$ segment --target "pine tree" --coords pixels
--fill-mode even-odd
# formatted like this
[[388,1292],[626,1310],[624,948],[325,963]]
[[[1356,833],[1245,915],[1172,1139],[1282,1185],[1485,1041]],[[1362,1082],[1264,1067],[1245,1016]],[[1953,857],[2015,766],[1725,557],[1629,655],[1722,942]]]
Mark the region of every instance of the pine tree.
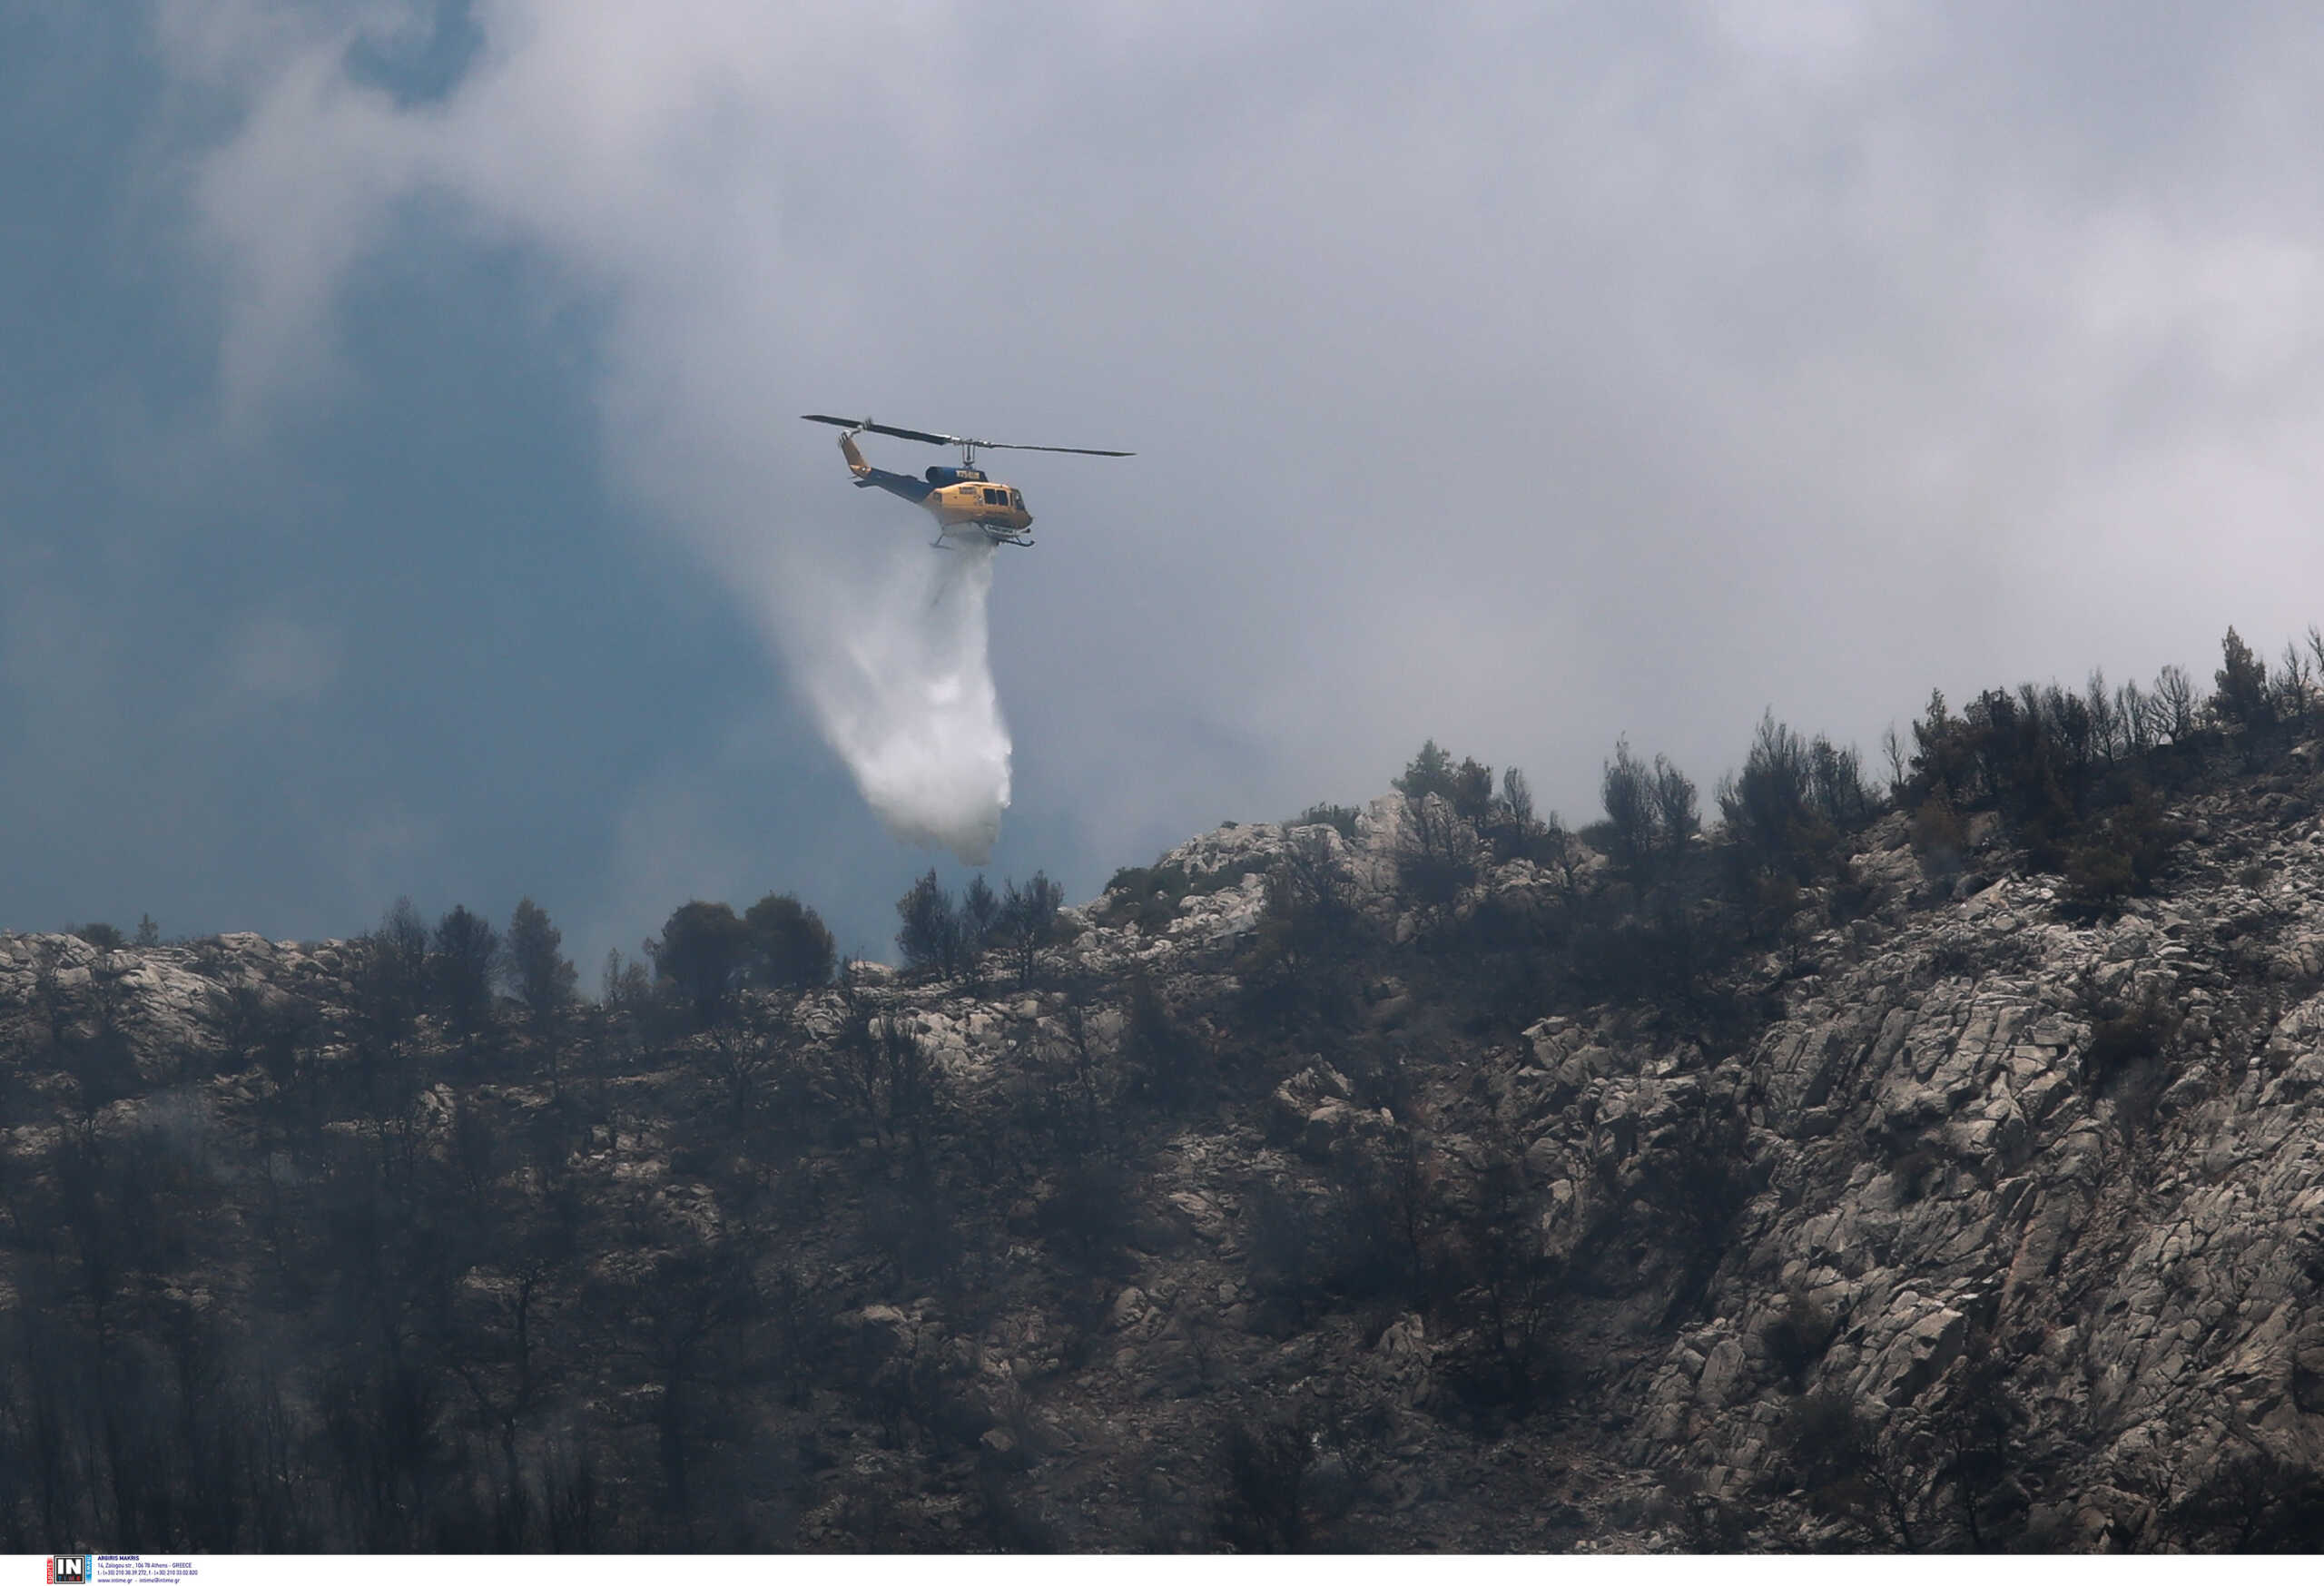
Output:
[[547,914],[529,896],[521,900],[513,912],[507,938],[507,971],[514,990],[537,1020],[547,1018],[572,999],[578,978],[574,963],[561,955],[561,933]]

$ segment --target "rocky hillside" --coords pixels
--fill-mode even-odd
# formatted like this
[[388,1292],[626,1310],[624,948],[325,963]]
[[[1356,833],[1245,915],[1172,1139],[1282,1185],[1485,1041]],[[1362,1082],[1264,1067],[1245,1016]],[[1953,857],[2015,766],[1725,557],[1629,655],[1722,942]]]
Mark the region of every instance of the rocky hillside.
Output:
[[948,983],[860,968],[833,990],[741,995],[714,1020],[654,998],[454,1020],[377,941],[302,946],[245,936],[104,952],[73,936],[0,936],[0,1521],[8,1548],[1775,1549],[1868,1546],[2155,1550],[2324,1546],[2324,789],[2309,747],[2261,773],[2193,778],[2165,801],[2174,845],[2150,893],[2093,903],[2031,868],[1992,817],[1966,822],[1966,853],[1911,842],[1903,813],[1866,825],[1817,880],[1723,934],[1566,837],[1503,861],[1462,834],[1439,801],[1386,797],[1339,824],[1232,826],[1194,840],[1060,919],[1053,940]]

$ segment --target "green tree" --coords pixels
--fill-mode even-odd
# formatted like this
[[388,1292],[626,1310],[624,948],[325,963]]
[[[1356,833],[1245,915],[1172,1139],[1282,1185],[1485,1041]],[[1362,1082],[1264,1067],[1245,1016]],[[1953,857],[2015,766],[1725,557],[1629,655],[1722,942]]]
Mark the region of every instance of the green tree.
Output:
[[772,893],[753,905],[743,917],[753,954],[754,977],[769,987],[806,989],[829,984],[836,963],[834,939],[815,911],[801,903],[794,895]]
[[1491,818],[1493,804],[1494,784],[1492,768],[1472,758],[1464,758],[1452,773],[1450,789],[1445,794],[1456,813],[1473,825],[1481,827]]
[[1700,827],[1697,789],[1694,783],[1663,755],[1658,754],[1654,763],[1652,786],[1656,829],[1662,848],[1673,854],[1683,852]]
[[1417,802],[1433,793],[1451,802],[1455,790],[1455,768],[1449,754],[1430,738],[1393,784],[1407,798]]
[[673,912],[657,941],[645,944],[659,977],[672,981],[690,1007],[698,1024],[705,1027],[717,1023],[725,1012],[748,960],[749,931],[727,903],[691,901]]
[[[1756,866],[1772,872],[1801,873],[1812,868],[1828,846],[1830,829],[1816,814],[1811,801],[1816,779],[1809,747],[1796,732],[1775,719],[1770,711],[1764,714],[1740,774],[1724,780],[1718,794],[1728,838]],[[1941,709],[1941,701],[1933,700],[1932,712]]]
[[573,999],[578,977],[574,963],[561,955],[561,933],[546,912],[530,897],[521,899],[512,915],[507,937],[506,971],[512,988],[537,1020],[547,1018]]
[[2222,640],[2223,665],[2214,674],[2217,691],[2209,703],[2212,715],[2221,725],[2239,727],[2242,730],[2242,749],[2247,763],[2256,765],[2260,755],[2273,737],[2278,720],[2278,689],[2272,685],[2265,665],[2230,626]]
[[2248,726],[2265,726],[2270,719],[2266,667],[2230,625],[2221,640],[2223,665],[2214,675],[2217,691],[2211,703],[2216,714],[2226,723]]
[[992,891],[980,872],[972,876],[962,895],[959,915],[962,942],[962,954],[965,966],[973,971],[981,955],[995,936],[1000,917],[1001,901]]

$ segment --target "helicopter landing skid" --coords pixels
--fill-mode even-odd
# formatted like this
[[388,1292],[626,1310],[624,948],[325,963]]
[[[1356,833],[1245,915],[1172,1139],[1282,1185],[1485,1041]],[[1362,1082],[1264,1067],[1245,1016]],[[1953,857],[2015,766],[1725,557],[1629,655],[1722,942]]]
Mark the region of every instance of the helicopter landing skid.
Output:
[[[1037,542],[1028,535],[983,530],[988,546],[1007,545],[1031,548]],[[932,548],[950,550],[960,548],[952,543],[947,533],[940,533],[930,544]]]

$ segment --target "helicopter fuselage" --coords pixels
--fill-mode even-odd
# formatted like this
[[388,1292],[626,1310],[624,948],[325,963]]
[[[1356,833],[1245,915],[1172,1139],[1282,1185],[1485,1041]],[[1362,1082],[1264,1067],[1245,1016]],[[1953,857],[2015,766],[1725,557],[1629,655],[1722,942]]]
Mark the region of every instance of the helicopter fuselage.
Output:
[[1020,490],[990,479],[980,469],[970,467],[932,466],[921,477],[894,473],[870,466],[855,445],[852,435],[842,435],[839,443],[858,488],[878,488],[923,507],[937,519],[939,541],[957,532],[975,528],[994,543],[1029,544],[1024,536],[1034,519],[1025,508]]

